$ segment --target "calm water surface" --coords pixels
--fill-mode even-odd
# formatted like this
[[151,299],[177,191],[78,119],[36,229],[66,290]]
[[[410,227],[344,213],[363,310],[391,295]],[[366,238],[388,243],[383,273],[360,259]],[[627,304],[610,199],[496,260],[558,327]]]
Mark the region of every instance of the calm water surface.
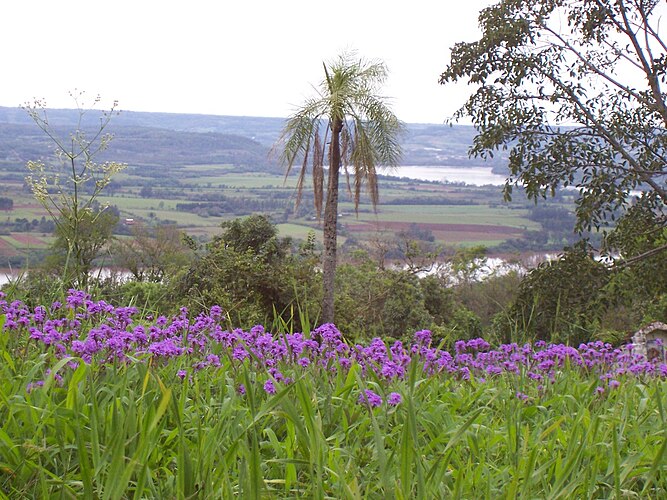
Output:
[[383,174],[420,180],[460,183],[464,183],[477,186],[488,185],[503,185],[506,179],[504,176],[492,173],[492,167],[464,167],[442,166],[402,166],[390,171],[386,170],[379,172]]

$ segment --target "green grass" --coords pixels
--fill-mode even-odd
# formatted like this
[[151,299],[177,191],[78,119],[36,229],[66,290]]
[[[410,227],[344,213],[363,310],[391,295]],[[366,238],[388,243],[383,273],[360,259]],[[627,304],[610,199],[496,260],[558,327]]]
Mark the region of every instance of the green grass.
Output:
[[384,221],[413,222],[417,221],[425,223],[495,225],[531,229],[538,229],[541,225],[526,218],[528,210],[510,210],[503,208],[494,208],[484,205],[469,205],[463,206],[441,205],[383,205],[378,208],[377,216],[371,213],[360,213],[359,219],[371,221],[379,220]]
[[322,241],[322,227],[310,226],[299,224],[287,223],[289,224],[277,224],[277,227],[280,237],[289,237],[297,239],[306,240],[310,232],[314,232],[317,240],[321,243]]
[[176,210],[176,203],[183,203],[183,200],[179,200],[155,198],[142,198],[137,196],[133,197],[125,196],[122,197],[118,196],[111,197],[109,196],[99,197],[100,204],[116,205],[121,211],[145,210],[158,209],[161,202],[163,207],[159,210]]
[[289,187],[293,188],[296,184],[296,179],[290,176],[286,181],[284,176],[261,173],[227,173],[220,175],[199,176],[181,180],[183,184],[191,186],[196,185],[205,186],[209,183],[216,186],[224,185],[228,188],[235,189],[255,189],[268,187],[278,189]]
[[205,164],[207,165],[201,164],[203,165],[187,165],[180,168],[181,171],[186,172],[198,173],[203,172],[213,172],[217,173],[228,172],[235,172],[235,167],[231,165]]
[[16,219],[27,219],[31,221],[34,219],[39,219],[43,216],[47,215],[45,209],[28,197],[29,195],[23,198],[23,203],[28,202],[27,206],[16,207],[16,200],[15,203],[15,208],[12,210],[0,212],[0,217],[6,220],[13,221]]
[[[296,382],[272,397],[265,394],[246,365],[198,376],[182,382],[174,376],[175,365],[158,369],[136,364],[102,373],[83,364],[60,387],[55,384],[24,394],[25,374],[4,381],[2,397],[8,404],[0,437],[4,456],[0,484],[7,496],[50,496],[58,492],[71,497],[121,498],[127,496],[155,498],[225,497],[258,498],[519,498],[606,498],[622,492],[645,492],[654,499],[667,492],[664,475],[666,428],[657,411],[656,400],[667,387],[639,384],[602,401],[593,399],[588,381],[566,379],[547,395],[527,405],[514,397],[512,384],[502,380],[487,384],[429,381],[415,375],[398,388],[406,395],[402,406],[383,411],[365,409],[355,402],[360,388],[366,385],[354,369],[332,381],[315,370],[298,375]],[[243,380],[250,389],[244,398],[235,391],[235,384]]]
[[[667,389],[666,380],[632,380],[600,397],[596,392],[598,377],[564,367],[552,384],[541,390],[512,375],[465,381],[452,376],[424,376],[421,363],[413,361],[405,379],[388,384],[372,374],[362,375],[359,365],[332,373],[317,365],[277,367],[295,380],[272,396],[262,390],[263,377],[250,360],[240,363],[226,357],[220,369],[193,370],[186,357],[168,361],[85,365],[75,358],[55,359],[5,331],[0,336],[0,477],[0,494],[4,498],[345,498],[566,498],[663,498],[667,491],[667,422],[664,399]],[[371,409],[358,403],[358,394],[369,387],[386,398],[389,391],[397,391],[404,397],[400,406]],[[27,393],[26,386],[42,377],[48,367],[51,371],[43,386]],[[175,372],[185,368],[189,375],[182,381]],[[526,391],[526,401],[515,397],[518,390]],[[238,394],[239,384],[245,384],[246,395]],[[65,369],[72,362],[78,362],[77,369]]]
[[203,217],[193,213],[154,209],[134,209],[131,213],[146,220],[150,220],[151,213],[157,218],[163,220],[171,220],[184,227],[215,227],[219,228],[221,221],[233,218],[233,216],[228,217]]

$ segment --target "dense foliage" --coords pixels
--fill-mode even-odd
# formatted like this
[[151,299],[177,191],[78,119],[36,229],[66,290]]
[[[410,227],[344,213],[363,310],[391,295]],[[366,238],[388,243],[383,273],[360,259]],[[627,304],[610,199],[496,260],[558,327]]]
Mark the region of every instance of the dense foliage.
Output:
[[[214,304],[222,305],[229,319],[236,325],[246,325],[265,322],[277,315],[288,321],[294,318],[297,309],[301,307],[304,316],[316,303],[319,295],[318,276],[314,269],[317,261],[312,252],[312,246],[302,245],[300,251],[293,252],[290,238],[279,238],[276,227],[265,216],[256,215],[224,224],[222,234],[207,245],[205,252],[174,280],[168,292],[175,303],[180,303],[195,311],[206,310]],[[317,312],[312,309],[312,319],[317,318]]]
[[667,74],[667,49],[659,28],[662,1],[653,0],[591,1],[565,0],[502,0],[483,10],[479,17],[482,36],[476,42],[456,44],[452,49],[450,62],[441,76],[441,83],[467,81],[476,85],[476,89],[456,116],[470,118],[479,132],[471,148],[471,154],[485,157],[508,148],[510,176],[504,190],[510,197],[514,185],[521,185],[533,199],[545,198],[560,188],[577,188],[577,229],[610,228],[616,219],[628,216],[638,202],[651,225],[663,235],[653,246],[645,246],[645,254],[619,252],[619,235],[612,234],[600,250],[621,266],[647,256],[667,250],[664,237],[667,220],[665,205],[667,198],[665,158],[667,115],[667,95],[663,88]]
[[[546,341],[572,343],[603,340],[618,344],[647,322],[664,320],[667,309],[667,268],[660,252],[642,258],[632,265],[611,267],[580,244],[529,271],[518,262],[496,269],[490,268],[483,246],[444,252],[425,240],[412,240],[406,232],[400,240],[379,242],[376,248],[349,247],[339,265],[336,280],[337,325],[356,341],[367,341],[376,336],[406,341],[414,330],[427,328],[450,347],[454,341],[482,336],[500,342]],[[118,241],[111,251],[130,275],[91,276],[91,292],[98,298],[133,305],[156,314],[174,314],[181,305],[198,314],[216,304],[222,305],[231,324],[245,328],[260,324],[299,330],[321,323],[321,282],[319,249],[313,234],[300,243],[279,235],[277,228],[266,216],[255,215],[225,223],[220,235],[204,246],[170,226],[134,229],[134,237]],[[31,270],[4,289],[33,306],[55,299],[66,288],[58,253],[48,259],[53,267]],[[625,233],[622,250],[629,259],[664,240],[662,229],[655,229],[637,206],[615,234]]]

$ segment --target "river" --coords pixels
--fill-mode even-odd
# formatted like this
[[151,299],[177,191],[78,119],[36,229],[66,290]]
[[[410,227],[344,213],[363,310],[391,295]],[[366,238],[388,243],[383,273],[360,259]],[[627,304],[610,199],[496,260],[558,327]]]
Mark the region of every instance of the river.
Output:
[[0,269],[0,286],[1,286],[10,282],[11,281],[15,280],[17,277],[17,273],[12,271],[8,269]]
[[[114,276],[122,280],[128,280],[132,278],[132,274],[126,271],[104,267],[105,268],[97,268],[91,271],[90,275],[93,277],[105,279]],[[0,268],[0,286],[14,281],[18,279],[22,272],[5,268]]]
[[464,183],[477,186],[488,185],[494,185],[499,186],[504,184],[506,179],[505,176],[496,174],[492,172],[492,167],[467,167],[445,166],[401,166],[394,169],[378,171],[380,174],[413,179],[418,180],[435,181],[455,183]]

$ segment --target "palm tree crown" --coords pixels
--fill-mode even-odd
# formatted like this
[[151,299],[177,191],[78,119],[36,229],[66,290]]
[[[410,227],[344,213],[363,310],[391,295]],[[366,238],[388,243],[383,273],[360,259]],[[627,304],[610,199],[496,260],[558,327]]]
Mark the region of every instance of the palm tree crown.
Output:
[[[348,189],[354,193],[355,209],[358,209],[362,187],[366,185],[374,208],[378,202],[377,167],[397,167],[401,156],[401,149],[398,140],[404,127],[377,91],[388,75],[386,66],[380,61],[356,60],[353,53],[344,53],[331,63],[323,63],[325,76],[318,89],[317,96],[306,101],[287,121],[280,139],[282,150],[280,158],[288,175],[297,160],[302,162],[297,185],[297,205],[301,199],[307,170],[311,165],[315,206],[319,219],[324,203],[324,235],[323,280],[324,294],[322,310],[322,322],[333,322],[333,295],[336,260],[336,253],[339,175],[342,169],[346,174]],[[324,167],[326,158],[329,167],[325,201]]]

